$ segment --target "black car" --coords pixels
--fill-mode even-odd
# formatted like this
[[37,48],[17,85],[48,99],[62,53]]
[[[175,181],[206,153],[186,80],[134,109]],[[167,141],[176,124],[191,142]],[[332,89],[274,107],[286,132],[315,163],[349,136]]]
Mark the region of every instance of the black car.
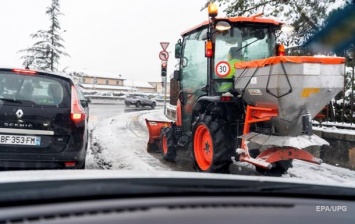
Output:
[[9,169],[16,168],[31,169],[52,168],[56,169],[67,168],[85,168],[85,164],[86,152],[88,144],[88,103],[80,91],[74,84],[71,78],[64,75],[56,74],[47,72],[24,69],[0,69],[0,168]]

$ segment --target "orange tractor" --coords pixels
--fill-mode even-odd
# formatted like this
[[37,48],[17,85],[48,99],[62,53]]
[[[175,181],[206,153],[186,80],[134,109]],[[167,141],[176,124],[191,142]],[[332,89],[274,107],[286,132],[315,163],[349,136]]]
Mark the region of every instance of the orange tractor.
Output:
[[319,164],[323,162],[304,149],[311,146],[328,144],[325,140],[313,134],[311,121],[337,93],[343,89],[344,77],[344,57],[285,56],[284,46],[276,43],[276,38],[286,26],[281,22],[258,15],[247,17],[217,18],[217,8],[211,3],[208,8],[209,20],[185,32],[175,46],[175,56],[179,61],[179,70],[174,72],[174,79],[179,81],[179,93],[176,109],[176,120],[172,122],[154,121],[146,120],[149,133],[148,149],[158,145],[165,160],[176,161],[177,149],[191,150],[196,170],[204,172],[212,172],[223,173],[228,172],[234,157],[237,161],[252,163],[260,173],[283,174],[292,164],[292,160],[297,159]]

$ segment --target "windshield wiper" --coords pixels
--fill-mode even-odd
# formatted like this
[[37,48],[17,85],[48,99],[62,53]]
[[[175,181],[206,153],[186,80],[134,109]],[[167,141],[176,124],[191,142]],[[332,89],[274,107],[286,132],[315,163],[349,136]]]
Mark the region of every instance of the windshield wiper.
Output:
[[0,99],[1,101],[10,102],[16,103],[20,103],[20,104],[24,102],[21,100],[15,99],[1,98]]
[[236,50],[236,52],[237,52],[252,44],[261,39],[257,39],[244,46]]

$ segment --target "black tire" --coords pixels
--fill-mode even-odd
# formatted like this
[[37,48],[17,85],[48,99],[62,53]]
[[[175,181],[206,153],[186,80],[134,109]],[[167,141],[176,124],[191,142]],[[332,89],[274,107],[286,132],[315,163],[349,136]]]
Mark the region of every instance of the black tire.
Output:
[[293,167],[292,165],[292,161],[294,160],[283,160],[275,163],[273,168],[269,169],[265,169],[256,166],[256,171],[257,171],[262,174],[266,176],[282,176],[282,174],[285,174],[289,168]]
[[170,127],[165,127],[163,128],[162,128],[160,137],[161,139],[159,147],[163,157],[166,161],[173,162],[175,162],[176,156],[176,148],[174,136],[174,132],[172,128]]
[[137,101],[135,105],[137,108],[140,107],[141,107],[141,102],[139,101]]
[[[232,162],[231,158],[234,153],[234,142],[233,137],[228,130],[226,122],[221,118],[217,117],[213,117],[210,115],[202,114],[204,115],[199,116],[197,120],[193,125],[192,140],[192,152],[194,159],[195,169],[200,172],[223,173],[229,173],[229,167]],[[198,147],[204,145],[208,146],[209,142],[202,143],[198,143],[200,128],[204,131],[208,131],[213,145],[212,150],[212,155],[209,155],[212,157],[212,161],[205,166],[201,165],[202,163],[200,158],[202,157],[197,154],[201,154],[202,149]],[[206,151],[205,147],[203,151]]]
[[153,110],[156,106],[156,103],[154,102],[152,102],[151,107]]
[[125,103],[125,106],[128,107],[131,105],[129,103]]
[[148,143],[147,146],[147,152],[150,153],[159,153],[160,151],[159,146],[155,143]]

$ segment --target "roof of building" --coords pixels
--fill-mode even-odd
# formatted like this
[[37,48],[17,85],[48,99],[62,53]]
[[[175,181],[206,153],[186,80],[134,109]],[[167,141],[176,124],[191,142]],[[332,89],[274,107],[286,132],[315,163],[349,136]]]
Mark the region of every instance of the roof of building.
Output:
[[102,85],[94,84],[96,85],[90,84],[80,84],[80,86],[86,89],[97,89],[114,90],[119,90],[132,91],[136,91],[137,89],[132,87],[126,86],[120,86],[106,85]]
[[148,82],[141,81],[129,80],[125,80],[124,82],[124,86],[130,87],[143,88],[156,88],[154,87]]
[[121,80],[125,80],[125,78],[120,74],[116,72],[106,71],[101,71],[91,70],[84,68],[75,68],[71,67],[64,70],[66,71],[64,72],[69,73],[73,72],[80,73],[82,77],[87,77],[100,78],[117,79]]

